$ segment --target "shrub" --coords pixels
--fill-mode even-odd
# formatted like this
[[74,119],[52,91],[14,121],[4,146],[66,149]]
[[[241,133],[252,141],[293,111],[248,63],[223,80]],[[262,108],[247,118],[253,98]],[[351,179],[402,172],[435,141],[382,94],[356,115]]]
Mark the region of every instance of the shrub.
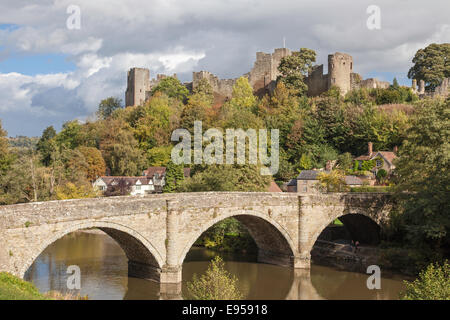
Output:
[[446,260],[443,265],[435,264],[430,264],[425,270],[421,271],[418,278],[412,282],[405,281],[406,290],[400,294],[400,299],[405,300],[450,300],[450,264]]
[[220,257],[216,256],[210,263],[208,268],[204,275],[202,275],[199,279],[195,273],[192,281],[187,283],[188,299],[197,300],[237,300],[242,299],[242,295],[237,286],[237,278],[233,276],[227,271],[225,270],[223,261]]

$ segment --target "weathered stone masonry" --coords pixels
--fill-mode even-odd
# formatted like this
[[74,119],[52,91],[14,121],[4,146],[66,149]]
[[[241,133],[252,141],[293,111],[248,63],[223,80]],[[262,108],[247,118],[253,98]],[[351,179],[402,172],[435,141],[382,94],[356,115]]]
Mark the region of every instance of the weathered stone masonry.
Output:
[[[0,206],[0,270],[9,272],[22,277],[37,257],[47,246],[67,234],[81,229],[92,228],[99,228],[116,240],[124,251],[129,261],[129,276],[155,280],[165,284],[178,284],[182,281],[181,273],[183,261],[188,251],[201,234],[214,224],[228,217],[235,217],[247,227],[259,248],[258,259],[262,262],[307,269],[310,265],[310,252],[318,236],[329,223],[340,216],[350,217],[355,214],[366,216],[381,226],[387,221],[390,207],[389,195],[372,193],[368,194],[357,194],[353,193],[305,195],[286,193],[209,192],[205,193],[166,194],[130,197],[115,197],[44,202],[4,206]],[[366,233],[366,229],[358,232]]]

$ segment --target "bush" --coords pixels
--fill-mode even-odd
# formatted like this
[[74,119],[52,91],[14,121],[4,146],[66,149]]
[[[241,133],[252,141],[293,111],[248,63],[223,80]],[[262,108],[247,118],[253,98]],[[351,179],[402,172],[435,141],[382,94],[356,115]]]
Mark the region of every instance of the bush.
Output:
[[405,281],[406,290],[400,294],[400,299],[405,300],[450,300],[450,266],[447,260],[443,265],[435,264],[430,264],[426,269],[422,271],[417,279],[412,282]]
[[199,279],[195,273],[192,281],[187,283],[187,287],[188,291],[187,298],[194,300],[238,300],[242,299],[242,295],[237,286],[237,278],[233,276],[227,271],[225,270],[223,261],[220,257],[216,256],[210,263],[208,268],[204,275],[202,275]]

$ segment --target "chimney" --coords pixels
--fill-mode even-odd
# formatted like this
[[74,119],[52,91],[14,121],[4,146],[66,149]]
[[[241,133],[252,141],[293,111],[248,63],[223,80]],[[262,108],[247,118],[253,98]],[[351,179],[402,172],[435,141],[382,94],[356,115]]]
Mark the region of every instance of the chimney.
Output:
[[393,150],[394,154],[397,154],[398,152],[398,146],[394,146]]
[[329,159],[326,163],[326,165],[325,170],[329,172],[330,171],[332,171],[332,161],[330,160]]
[[372,142],[368,142],[368,155],[370,156],[372,154],[373,150],[373,144]]

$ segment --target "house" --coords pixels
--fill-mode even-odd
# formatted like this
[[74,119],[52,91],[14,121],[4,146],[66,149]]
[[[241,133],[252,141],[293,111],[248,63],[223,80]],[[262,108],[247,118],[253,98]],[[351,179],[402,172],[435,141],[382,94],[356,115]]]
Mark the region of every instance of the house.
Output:
[[348,186],[352,187],[356,187],[363,186],[363,180],[356,176],[351,175],[347,175],[346,177],[345,175],[345,181]]
[[[96,187],[101,191],[111,191],[115,189],[124,189],[122,190],[115,190],[114,193],[123,194],[128,193],[131,195],[142,195],[152,193],[161,193],[165,184],[165,179],[166,167],[149,167],[148,169],[143,171],[143,175],[135,177],[129,176],[103,176],[98,178],[93,184]],[[190,168],[184,168],[184,177],[186,178],[190,176]]]
[[[315,170],[302,170],[298,176],[294,179],[290,180],[287,186],[287,192],[308,193],[318,193],[321,191],[316,187],[319,182],[319,173],[330,173],[333,169],[333,167],[336,163],[336,161],[327,161],[325,169]],[[362,186],[363,182],[360,178],[351,175],[348,175],[344,177],[346,185],[353,187]]]
[[302,170],[296,179],[296,189],[298,193],[318,193],[319,191],[316,187],[317,183],[319,182],[318,177],[319,173],[323,172],[327,172],[325,171],[313,170]]
[[108,190],[118,195],[121,195],[125,193],[129,193],[131,195],[142,195],[150,193],[154,193],[156,190],[152,180],[144,176],[135,177],[127,176],[104,176],[99,178],[92,184],[100,190],[104,192]]
[[397,158],[397,147],[395,147],[393,151],[373,151],[373,143],[369,141],[368,146],[368,150],[367,154],[360,156],[354,159],[359,162],[359,166],[361,167],[364,161],[376,160],[375,166],[372,170],[375,174],[378,170],[383,169],[389,174],[395,169],[395,165],[393,163],[394,159]]

